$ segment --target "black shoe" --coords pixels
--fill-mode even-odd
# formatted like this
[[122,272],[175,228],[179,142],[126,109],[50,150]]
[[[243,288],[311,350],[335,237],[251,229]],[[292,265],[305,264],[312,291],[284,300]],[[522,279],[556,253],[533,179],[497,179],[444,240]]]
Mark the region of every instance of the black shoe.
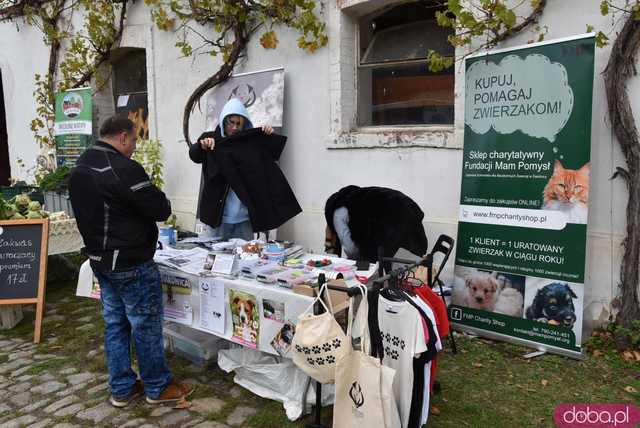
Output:
[[111,394],[109,401],[114,407],[121,408],[125,407],[143,395],[144,391],[144,388],[141,380],[136,380],[136,381],[131,391],[127,396],[121,397],[116,397]]

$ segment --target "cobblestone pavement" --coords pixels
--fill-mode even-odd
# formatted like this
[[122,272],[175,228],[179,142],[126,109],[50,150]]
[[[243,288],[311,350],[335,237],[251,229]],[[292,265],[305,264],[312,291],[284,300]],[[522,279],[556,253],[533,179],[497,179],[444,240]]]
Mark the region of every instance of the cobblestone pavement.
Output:
[[196,391],[190,399],[191,406],[187,409],[176,409],[169,406],[148,405],[143,398],[123,409],[116,409],[108,403],[109,394],[103,349],[101,345],[102,327],[98,303],[89,300],[66,297],[56,304],[48,304],[43,326],[44,340],[39,346],[32,343],[33,313],[27,313],[18,331],[0,331],[0,427],[60,428],[83,427],[186,427],[209,428],[303,426],[300,422],[294,424],[289,422],[280,403],[264,400],[235,385],[232,374],[227,374],[216,368],[203,369],[176,357],[170,357],[171,368],[177,378],[196,385]]

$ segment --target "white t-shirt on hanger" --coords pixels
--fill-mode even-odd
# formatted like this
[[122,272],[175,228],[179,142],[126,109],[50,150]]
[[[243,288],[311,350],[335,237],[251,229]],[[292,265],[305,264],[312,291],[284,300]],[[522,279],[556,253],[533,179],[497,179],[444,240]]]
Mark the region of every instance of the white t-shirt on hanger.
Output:
[[413,383],[413,358],[426,351],[427,347],[420,312],[407,301],[393,302],[380,296],[378,302],[378,319],[384,350],[383,364],[396,369],[396,375],[394,379],[393,388],[402,426],[404,428],[408,427],[411,406]]

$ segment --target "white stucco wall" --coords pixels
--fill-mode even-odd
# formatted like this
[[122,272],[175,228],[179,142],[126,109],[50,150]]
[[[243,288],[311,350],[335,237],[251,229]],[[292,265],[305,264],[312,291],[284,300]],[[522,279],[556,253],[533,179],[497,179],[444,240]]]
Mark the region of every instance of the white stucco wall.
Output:
[[[442,147],[369,148],[363,149],[334,148],[338,131],[349,128],[352,118],[354,85],[348,65],[355,56],[353,26],[358,13],[382,2],[325,0],[321,15],[328,23],[330,45],[313,54],[303,52],[296,47],[297,33],[284,29],[278,31],[280,45],[276,51],[265,51],[254,37],[245,60],[236,68],[236,73],[285,66],[284,133],[290,138],[280,163],[303,208],[304,212],[280,228],[278,237],[294,239],[313,251],[322,251],[325,225],[323,207],[328,196],[347,184],[386,186],[400,190],[414,199],[425,212],[425,228],[432,243],[440,233],[456,236],[461,173],[461,150],[463,123],[463,66],[456,72],[456,125],[448,130],[419,131],[418,144]],[[142,47],[147,49],[147,69],[151,136],[160,138],[164,145],[165,188],[182,225],[193,228],[200,171],[189,159],[182,133],[182,111],[188,95],[218,68],[219,61],[206,55],[184,59],[174,44],[174,35],[154,28],[150,23],[148,10],[141,1],[130,7],[122,47]],[[616,166],[625,165],[607,122],[605,95],[601,73],[608,59],[609,48],[597,49],[592,129],[591,191],[586,289],[587,318],[606,320],[608,303],[616,293],[625,223],[626,190],[621,180],[608,180]],[[17,157],[32,161],[38,153],[27,125],[36,112],[30,95],[33,91],[33,73],[45,71],[48,54],[38,33],[28,28],[17,33],[12,25],[0,24],[0,57],[7,108],[12,169]],[[547,4],[540,25],[548,27],[547,40],[583,33],[588,23],[609,33],[612,19],[600,16],[598,0],[566,0]],[[204,118],[197,108],[191,119],[191,137],[196,137],[204,128]],[[503,47],[525,44],[533,36],[527,31],[506,42]],[[377,141],[379,136],[369,130],[364,139],[358,134],[358,141]],[[634,78],[629,88],[632,93],[640,93],[640,79]],[[636,111],[640,111],[640,97],[631,96]],[[24,55],[24,46],[29,46],[30,55]]]
[[[34,78],[35,73],[46,74],[49,55],[49,50],[43,42],[41,31],[20,23],[6,23],[0,25],[0,69],[2,73],[2,80],[6,113],[11,175],[15,178],[32,182],[32,173],[39,151],[37,144],[30,129],[30,122],[36,115],[36,107],[33,101],[33,93],[35,89]],[[23,168],[18,165],[19,158],[25,163]]]

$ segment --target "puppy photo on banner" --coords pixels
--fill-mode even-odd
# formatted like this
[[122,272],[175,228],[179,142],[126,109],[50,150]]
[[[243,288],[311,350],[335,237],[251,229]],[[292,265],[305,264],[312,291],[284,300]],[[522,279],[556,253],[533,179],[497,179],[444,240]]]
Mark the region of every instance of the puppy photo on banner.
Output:
[[541,323],[565,328],[574,332],[577,344],[581,342],[584,293],[584,286],[580,284],[557,280],[532,277],[527,277],[525,289],[525,318]]
[[494,271],[488,271],[458,266],[455,271],[455,275],[452,299],[453,304],[480,310],[502,314],[518,318],[523,318],[524,308],[525,277],[521,276]]

